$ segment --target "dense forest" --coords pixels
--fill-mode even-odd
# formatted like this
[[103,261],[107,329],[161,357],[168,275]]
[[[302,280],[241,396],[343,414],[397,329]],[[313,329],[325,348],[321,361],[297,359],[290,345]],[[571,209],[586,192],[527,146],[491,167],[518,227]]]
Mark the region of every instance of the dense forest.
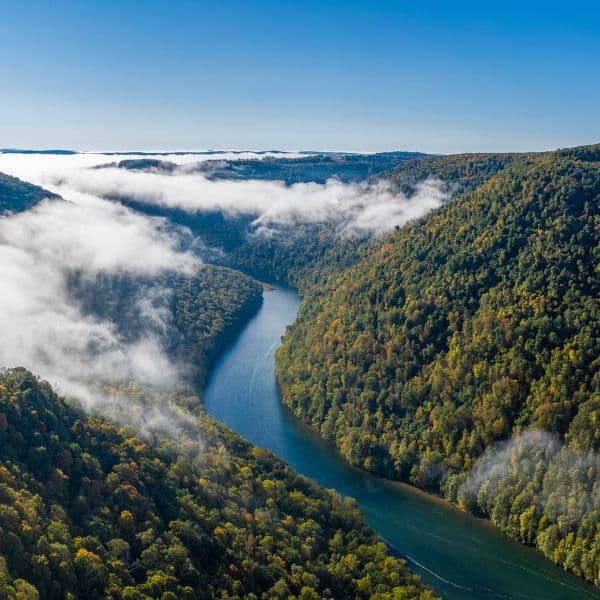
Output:
[[[334,278],[362,258],[368,259],[372,252],[381,247],[383,240],[377,237],[350,235],[339,235],[334,222],[312,225],[299,225],[287,229],[283,228],[279,235],[267,236],[248,236],[248,230],[238,238],[239,242],[230,246],[225,256],[217,260],[257,277],[293,286],[303,292],[317,283],[320,289],[330,277]],[[466,154],[445,156],[426,156],[404,160],[392,169],[370,178],[370,183],[385,181],[404,194],[409,195],[414,191],[416,185],[428,178],[442,181],[450,194],[456,196],[465,191],[477,188],[490,178],[513,164],[527,164],[536,156],[532,154]]]
[[[295,414],[337,445],[349,462],[387,477],[401,479],[440,494],[493,521],[515,539],[538,546],[550,559],[600,585],[600,473],[597,453],[600,448],[600,394],[598,369],[600,352],[599,253],[600,145],[539,155],[512,155],[427,158],[416,163],[418,176],[456,177],[460,192],[455,200],[385,239],[351,268],[307,288],[297,323],[287,331],[283,348],[277,353],[277,370],[284,398]],[[393,175],[398,186],[415,182],[406,162]],[[513,442],[497,445],[514,435]]]
[[355,504],[319,487],[306,478],[297,475],[270,453],[256,448],[205,415],[194,398],[171,399],[151,397],[133,384],[126,387],[128,396],[144,404],[176,402],[193,410],[177,437],[154,435],[152,440],[140,439],[132,429],[116,427],[101,419],[90,417],[55,395],[49,385],[21,368],[0,374],[0,583],[3,598],[25,599],[66,597],[130,599],[233,598],[433,598],[433,594],[408,573],[403,563],[389,556],[386,548],[365,525]]
[[33,207],[44,199],[58,199],[58,196],[42,188],[23,181],[15,177],[0,172],[0,216],[13,213],[21,212]]
[[535,154],[506,153],[502,154],[465,154],[442,156],[430,156],[403,162],[392,169],[380,175],[407,194],[417,183],[428,178],[438,179],[446,184],[455,195],[466,191],[473,190],[480,186],[493,176],[511,166],[528,164],[535,159]]
[[204,265],[194,278],[179,278],[174,282],[172,307],[175,329],[179,336],[180,343],[176,350],[181,360],[191,365],[195,382],[198,387],[204,386],[210,369],[216,359],[235,335],[239,332],[242,326],[258,309],[262,301],[262,287],[256,280],[237,271],[218,266]]

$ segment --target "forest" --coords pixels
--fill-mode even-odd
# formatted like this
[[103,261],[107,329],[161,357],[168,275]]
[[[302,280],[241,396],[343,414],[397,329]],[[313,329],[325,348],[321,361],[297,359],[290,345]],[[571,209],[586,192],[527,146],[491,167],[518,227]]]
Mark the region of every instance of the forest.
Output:
[[[214,360],[261,304],[262,287],[256,280],[277,282],[299,289],[303,299],[297,322],[289,328],[275,362],[283,399],[296,416],[334,444],[351,464],[388,478],[402,480],[439,495],[492,522],[514,539],[540,549],[549,559],[600,586],[600,401],[598,363],[600,354],[599,255],[600,145],[542,153],[405,157],[393,167],[368,176],[408,194],[423,180],[441,180],[452,199],[436,210],[384,236],[341,235],[334,221],[283,226],[275,235],[254,235],[252,215],[234,216],[145,204],[123,196],[109,199],[186,229],[203,240],[202,256],[207,262],[193,276],[167,275],[152,279],[117,275],[70,276],[69,291],[86,313],[111,320],[122,338],[133,342],[148,326],[135,300],[146,297],[169,326],[154,332],[173,361],[189,366],[187,385],[162,395],[128,381],[119,386],[96,385],[115,402],[124,395],[143,407],[171,406],[181,427],[173,437],[164,429],[140,432],[124,421],[109,422],[105,411],[90,416],[54,394],[49,385],[21,368],[3,373],[0,388],[0,430],[4,487],[0,533],[5,559],[1,570],[9,598],[109,597],[114,598],[246,597],[433,598],[365,525],[356,506],[297,475],[269,453],[258,450],[205,415],[199,399]],[[5,212],[24,211],[50,194],[11,177],[1,176],[0,196]],[[164,170],[163,161],[145,160],[139,168]]]
[[13,213],[17,213],[29,209],[45,199],[51,199],[56,200],[58,197],[54,194],[40,187],[24,182],[17,178],[0,172],[0,216]]
[[389,556],[386,546],[366,527],[355,504],[299,476],[271,454],[253,446],[203,413],[200,403],[192,398],[167,399],[153,396],[132,384],[127,387],[129,396],[145,404],[176,402],[193,410],[177,438],[155,434],[151,440],[140,438],[132,428],[120,428],[83,412],[57,396],[47,383],[20,367],[0,374],[0,584],[3,598],[25,600],[40,598],[106,598],[140,600],[151,598],[303,598],[344,597],[394,599],[435,597],[400,561]]
[[299,318],[287,332],[283,348],[277,353],[277,372],[285,401],[296,415],[334,443],[352,464],[387,477],[403,480],[440,495],[490,520],[515,539],[538,547],[549,558],[598,585],[600,568],[600,510],[598,449],[600,325],[599,252],[600,145],[538,155],[463,156],[422,159],[415,176],[407,162],[390,174],[399,186],[411,184],[416,176],[456,177],[459,192],[453,201],[386,238],[348,269],[306,287]]

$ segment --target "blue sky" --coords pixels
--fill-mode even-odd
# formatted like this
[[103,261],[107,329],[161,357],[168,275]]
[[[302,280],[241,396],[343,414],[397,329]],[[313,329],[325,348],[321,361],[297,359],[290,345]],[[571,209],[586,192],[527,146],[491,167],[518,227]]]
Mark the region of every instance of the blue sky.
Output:
[[70,147],[80,149],[201,149],[205,148],[375,150],[403,149],[442,152],[547,149],[600,141],[600,9],[590,2],[371,2],[335,1],[259,2],[125,1],[118,2],[0,1],[0,81],[1,88],[0,147]]

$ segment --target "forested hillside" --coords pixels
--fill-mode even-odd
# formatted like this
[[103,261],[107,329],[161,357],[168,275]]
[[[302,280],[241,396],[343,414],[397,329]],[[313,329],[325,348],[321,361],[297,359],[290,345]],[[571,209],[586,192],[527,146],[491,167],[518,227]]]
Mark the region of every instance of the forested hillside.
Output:
[[[351,463],[385,476],[401,479],[438,493],[490,518],[507,533],[523,542],[535,544],[551,559],[598,584],[600,568],[599,426],[600,398],[598,367],[600,352],[599,264],[600,145],[539,155],[480,157],[474,165],[472,156],[419,160],[416,173],[441,176],[451,168],[463,194],[422,220],[405,226],[338,278],[307,292],[297,323],[287,332],[284,345],[277,355],[277,369],[284,399],[296,415],[334,442]],[[486,456],[473,473],[475,462],[495,443],[532,429],[556,434],[530,433]],[[412,182],[417,175],[398,172],[397,183]]]
[[155,434],[151,444],[130,429],[120,429],[100,419],[87,416],[55,395],[50,386],[22,368],[0,374],[0,583],[2,597],[20,599],[79,597],[88,599],[207,598],[434,598],[405,568],[402,562],[390,557],[384,544],[365,526],[357,506],[295,474],[272,454],[254,447],[206,416],[192,398],[152,398],[131,384],[126,391],[134,402],[150,405],[172,402],[197,409],[194,418],[186,418],[177,438]]
[[0,216],[2,215],[24,211],[34,206],[38,203],[47,198],[58,199],[58,196],[42,188],[23,181],[15,177],[0,172]]
[[[303,291],[313,284],[323,285],[330,276],[334,277],[381,245],[382,239],[378,237],[350,235],[340,235],[333,223],[308,226],[296,226],[275,236],[242,236],[240,245],[232,246],[223,260],[227,264],[250,274],[294,286]],[[425,156],[404,160],[392,169],[381,173],[371,179],[372,183],[386,181],[406,195],[413,193],[416,185],[428,179],[441,180],[452,196],[456,196],[465,191],[475,189],[500,172],[514,164],[527,164],[536,156],[532,154],[466,154],[445,156]]]
[[85,314],[90,314],[113,323],[121,338],[133,344],[149,333],[157,338],[172,359],[185,367],[184,371],[192,377],[186,383],[201,389],[214,361],[247,320],[258,310],[262,301],[262,288],[260,283],[239,271],[214,265],[202,265],[193,276],[164,275],[157,278],[134,277],[126,275],[99,275],[93,278],[74,275],[69,280],[69,292]]
[[445,183],[455,195],[466,191],[473,190],[480,186],[493,176],[512,165],[524,165],[534,160],[536,154],[518,154],[514,153],[494,154],[465,154],[442,156],[430,156],[403,162],[394,168],[380,175],[406,193],[410,192],[412,187],[419,182],[428,178],[438,179]]
[[[288,185],[305,182],[325,183],[330,177],[345,182],[358,182],[381,173],[411,159],[417,159],[428,155],[417,152],[385,152],[370,154],[335,153],[317,153],[299,157],[277,156],[267,156],[259,158],[237,158],[233,160],[206,160],[185,166],[186,173],[198,173],[210,180],[261,180],[282,181]],[[151,171],[172,174],[178,166],[169,160],[145,159],[127,159],[98,166],[97,168],[113,167],[139,171]]]
[[204,386],[210,369],[216,359],[246,322],[260,307],[262,300],[262,287],[257,281],[242,273],[223,267],[204,265],[195,277],[178,279],[175,283],[172,308],[175,328],[181,337],[182,342],[177,351],[181,360],[191,364],[194,371],[194,378],[198,386]]

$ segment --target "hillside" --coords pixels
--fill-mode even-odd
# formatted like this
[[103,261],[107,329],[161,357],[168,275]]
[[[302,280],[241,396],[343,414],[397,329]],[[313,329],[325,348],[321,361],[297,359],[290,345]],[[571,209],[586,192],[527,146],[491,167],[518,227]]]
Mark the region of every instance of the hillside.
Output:
[[[434,598],[402,564],[388,555],[386,548],[365,525],[355,505],[293,473],[285,464],[266,451],[257,449],[198,410],[194,419],[185,419],[176,440],[154,434],[153,445],[135,435],[133,431],[116,427],[67,405],[47,384],[21,368],[0,374],[0,575],[3,592],[8,598],[64,598],[72,594],[80,598],[162,599],[231,597],[310,598],[333,597]],[[174,399],[149,397],[131,385],[127,391],[139,403],[164,405]],[[178,402],[190,405],[190,398]]]
[[216,266],[205,265],[194,278],[182,278],[175,281],[172,308],[175,328],[182,341],[176,352],[180,355],[180,359],[193,365],[195,383],[203,388],[214,362],[230,342],[259,308],[262,301],[262,287],[257,281],[238,271]]
[[462,154],[442,156],[428,156],[403,162],[388,171],[381,173],[381,177],[386,179],[402,191],[408,193],[414,185],[423,180],[430,178],[438,179],[446,183],[452,193],[456,195],[466,191],[473,190],[480,186],[493,176],[513,165],[526,164],[535,159],[535,154],[502,153],[502,154],[477,153],[473,154]]
[[193,276],[162,276],[154,279],[128,276],[121,274],[109,276],[103,275],[92,278],[73,276],[69,283],[69,292],[83,312],[113,323],[121,338],[133,344],[148,333],[158,338],[170,357],[188,370],[195,387],[202,388],[214,361],[244,324],[260,307],[262,300],[262,288],[260,283],[239,271],[214,265],[202,265]]
[[[386,152],[370,154],[321,153],[291,158],[286,156],[267,156],[259,158],[243,158],[232,160],[208,160],[185,166],[186,173],[198,173],[210,180],[261,180],[282,181],[288,185],[306,182],[324,183],[333,177],[347,183],[362,181],[392,168],[405,161],[418,159],[427,155],[417,152]],[[119,168],[138,171],[148,171],[172,174],[177,168],[176,164],[167,160],[145,159],[127,159],[102,165],[94,168]]]
[[[595,453],[600,449],[598,357],[600,353],[599,259],[600,145],[514,159],[491,157],[477,176],[465,178],[469,163],[452,158],[465,192],[421,221],[409,224],[329,284],[316,287],[306,295],[297,323],[286,334],[284,346],[277,354],[277,369],[284,399],[295,414],[337,445],[346,458],[357,466],[437,492],[487,517],[513,537],[535,545],[556,562],[598,584],[600,519],[599,466]],[[550,432],[528,434],[485,458],[472,473],[473,464],[495,443],[528,430]],[[508,465],[497,467],[496,455]]]
[[47,198],[58,199],[58,196],[42,188],[23,181],[19,179],[0,172],[0,215],[21,212],[30,208]]
[[[296,226],[278,236],[240,236],[238,244],[229,247],[223,263],[255,276],[269,279],[296,287],[302,291],[316,283],[322,284],[329,277],[335,276],[381,245],[382,238],[363,236],[340,236],[336,231],[335,224]],[[527,164],[534,158],[534,154],[466,154],[443,156],[423,156],[404,160],[393,168],[382,172],[370,178],[371,183],[385,182],[407,195],[413,193],[416,185],[427,179],[440,179],[453,197],[465,191],[475,189],[500,172],[515,164]]]

